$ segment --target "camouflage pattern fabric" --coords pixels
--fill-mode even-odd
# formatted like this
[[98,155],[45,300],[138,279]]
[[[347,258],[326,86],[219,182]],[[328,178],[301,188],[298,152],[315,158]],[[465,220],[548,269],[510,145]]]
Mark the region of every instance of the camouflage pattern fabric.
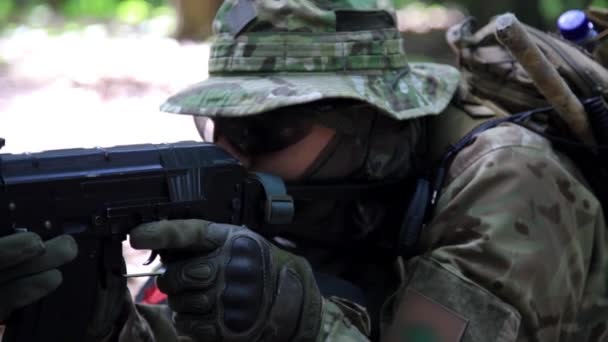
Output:
[[[427,251],[422,259],[412,260],[408,268],[411,276],[408,288],[414,288],[469,320],[469,324],[462,341],[608,341],[608,303],[606,296],[607,237],[602,208],[571,161],[553,150],[547,140],[523,128],[509,124],[486,131],[474,143],[459,154],[450,168],[448,184],[443,190],[432,222],[423,233],[421,248]],[[520,315],[522,328],[517,328]]]
[[392,13],[380,11],[376,0],[349,0],[333,1],[291,0],[272,1],[233,0],[224,2],[213,25],[218,35],[212,46],[209,64],[210,78],[169,98],[161,107],[163,111],[182,114],[231,117],[252,115],[287,106],[308,103],[324,99],[356,99],[372,105],[392,117],[400,120],[440,113],[448,104],[458,84],[459,72],[451,66],[428,63],[409,64],[404,49],[404,42],[394,24],[379,27],[344,31],[343,16],[354,11],[363,18],[380,13],[392,18]]
[[[496,21],[491,21],[485,26],[478,28],[473,20],[470,18],[449,28],[447,35],[448,43],[459,60],[459,64],[465,86],[472,96],[479,97],[513,113],[548,106],[548,102],[536,86],[524,68],[500,42],[495,36]],[[608,93],[608,71],[577,45],[560,37],[523,24],[532,42],[537,45],[542,53],[568,85],[578,98],[588,98]]]
[[[414,290],[444,307],[467,322],[461,342],[499,341],[504,342],[550,341],[608,341],[608,302],[606,298],[606,274],[608,241],[606,235],[606,225],[600,204],[590,191],[575,165],[566,157],[554,151],[546,139],[519,126],[506,124],[482,133],[474,143],[459,153],[448,172],[448,179],[438,203],[433,221],[423,232],[421,248],[426,251],[423,256],[411,260],[404,271],[408,276],[401,289],[392,299],[388,298],[382,321],[392,324],[394,329],[406,328],[409,317],[399,317],[399,306],[408,306],[403,293]],[[368,341],[367,337],[353,325],[339,307],[324,301],[323,322],[318,341]],[[165,325],[155,324],[156,330],[170,334],[174,329],[167,320]],[[436,322],[437,331],[441,332],[442,322]]]
[[[145,305],[137,304],[134,308],[119,335],[118,342],[194,342],[190,338],[182,336],[178,336],[169,314],[167,314],[168,306],[164,305]],[[323,299],[323,306],[322,323],[317,341],[347,342],[368,341],[367,337],[362,331],[368,329],[369,317],[364,317],[365,322],[358,322],[352,323],[348,316],[344,312],[344,306],[341,300],[331,298],[329,299]],[[109,342],[111,339],[106,339],[99,342]]]
[[598,31],[598,35],[592,49],[592,53],[595,60],[605,67],[608,67],[608,8],[590,6],[586,10],[587,15],[594,25],[596,30]]
[[[444,321],[431,322],[431,329],[415,331],[421,340],[432,341],[436,334],[455,337],[451,341],[477,342],[572,341],[608,341],[608,303],[606,299],[606,227],[601,207],[570,160],[554,151],[547,140],[519,126],[505,125],[483,132],[472,145],[461,151],[448,171],[448,178],[430,225],[423,232],[421,245],[424,255],[410,260],[404,270],[407,276],[400,290],[388,300],[382,321],[388,323],[384,338],[390,340],[391,328],[403,333],[417,311],[400,310],[412,297],[423,298],[440,306],[455,328],[448,332]],[[211,50],[210,78],[168,99],[161,109],[175,113],[209,116],[240,116],[253,115],[277,108],[331,98],[349,98],[371,104],[389,117],[401,120],[442,113],[451,100],[459,79],[458,71],[448,66],[408,63],[403,48],[403,41],[394,27],[344,31],[341,19],[348,10],[364,15],[375,15],[378,3],[374,0],[227,0],[220,10],[214,26],[218,37]],[[336,302],[324,299],[321,329],[317,341],[368,341],[362,327],[350,321],[349,316]],[[170,320],[156,319],[150,310],[137,321],[155,330],[154,336],[140,341],[160,340],[160,332],[167,335],[162,341],[176,341]],[[130,331],[127,323],[122,332]]]
[[[519,126],[506,124],[482,133],[473,144],[461,151],[449,169],[447,182],[440,197],[433,220],[423,232],[421,248],[426,251],[423,256],[411,260],[404,270],[408,276],[401,289],[392,299],[388,298],[382,322],[391,322],[397,330],[406,327],[408,322],[399,321],[398,308],[409,305],[402,294],[414,290],[438,303],[467,322],[461,342],[500,341],[504,342],[551,341],[608,341],[608,302],[606,298],[606,274],[608,241],[605,233],[606,225],[600,204],[591,192],[574,164],[566,157],[553,151],[548,140]],[[368,341],[367,337],[353,325],[339,307],[324,300],[322,329],[318,341]],[[168,321],[157,319],[154,329],[169,335],[174,329]],[[145,320],[151,321],[150,313]],[[438,322],[440,332],[443,325]]]
[[366,329],[359,324],[353,324],[349,318],[344,312],[344,307],[337,302],[333,300],[324,299],[323,304],[323,313],[321,326],[317,341],[348,342],[368,341],[366,334],[362,332]]
[[[117,334],[110,335],[98,342],[109,342],[113,341],[124,342],[183,342],[188,341],[179,337],[172,323],[172,313],[167,305],[152,305],[138,304],[134,305],[130,294],[126,292],[125,301],[129,309],[126,321],[123,326]],[[118,335],[117,339],[115,335]]]

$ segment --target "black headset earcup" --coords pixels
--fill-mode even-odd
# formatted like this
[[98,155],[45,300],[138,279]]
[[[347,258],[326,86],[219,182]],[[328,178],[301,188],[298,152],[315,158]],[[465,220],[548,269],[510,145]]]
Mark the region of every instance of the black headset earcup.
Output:
[[422,178],[417,181],[415,191],[408,205],[407,211],[399,232],[398,251],[397,250],[398,255],[409,258],[416,254],[416,245],[427,216],[427,212],[430,205],[432,193],[431,184],[428,180]]

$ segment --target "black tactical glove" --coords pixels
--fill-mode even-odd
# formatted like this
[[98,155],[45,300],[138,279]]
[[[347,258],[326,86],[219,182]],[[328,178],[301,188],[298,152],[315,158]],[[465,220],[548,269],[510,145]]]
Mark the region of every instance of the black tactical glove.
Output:
[[62,235],[44,243],[37,234],[30,232],[25,232],[8,235],[0,238],[0,321],[7,319],[12,312],[34,302],[55,290],[62,283],[62,276],[58,267],[74,259],[77,254],[77,246],[72,236]]
[[[61,273],[57,268],[73,260],[78,255],[78,246],[71,235],[62,235],[44,242],[35,232],[25,232],[10,235],[0,238],[0,321],[4,321],[16,310],[34,302],[49,294],[60,286],[63,278]],[[98,289],[95,312],[88,327],[86,341],[100,341],[111,337],[121,325],[117,320],[126,301],[125,297],[128,293],[124,277],[107,273],[106,279],[106,287]]]
[[199,341],[211,342],[216,341],[314,341],[319,331],[321,320],[321,297],[309,265],[304,259],[277,248],[260,236],[246,228],[230,225],[212,223],[201,220],[158,221],[142,225],[131,231],[131,243],[134,248],[159,250],[167,271],[157,279],[160,290],[168,294],[169,305],[176,312],[175,321],[178,332]]

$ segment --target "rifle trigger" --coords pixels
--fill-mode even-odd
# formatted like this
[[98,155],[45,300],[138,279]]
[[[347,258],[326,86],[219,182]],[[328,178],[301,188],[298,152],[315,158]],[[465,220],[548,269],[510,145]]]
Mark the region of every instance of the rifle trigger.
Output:
[[152,264],[158,255],[158,252],[154,251],[152,251],[146,262],[143,264],[146,265],[146,266]]
[[165,273],[163,272],[151,272],[149,273],[143,273],[127,274],[123,274],[123,277],[126,278],[146,277],[154,277],[161,276]]

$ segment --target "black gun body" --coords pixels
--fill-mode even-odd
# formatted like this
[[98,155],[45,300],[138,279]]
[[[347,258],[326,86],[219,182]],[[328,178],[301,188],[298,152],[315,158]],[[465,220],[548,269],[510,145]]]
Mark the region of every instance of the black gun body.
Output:
[[84,149],[62,150],[20,155],[0,154],[0,236],[17,233],[22,230],[34,231],[46,240],[62,234],[71,234],[78,242],[79,252],[76,260],[61,268],[64,280],[60,288],[44,299],[18,312],[9,319],[4,342],[37,342],[41,341],[74,342],[84,341],[86,327],[92,316],[98,286],[105,286],[104,273],[123,274],[121,243],[130,229],[141,223],[162,219],[201,218],[217,222],[255,225],[252,215],[247,215],[243,202],[243,191],[248,173],[236,160],[214,145],[194,142],[185,142],[176,144],[123,146],[105,149]]

